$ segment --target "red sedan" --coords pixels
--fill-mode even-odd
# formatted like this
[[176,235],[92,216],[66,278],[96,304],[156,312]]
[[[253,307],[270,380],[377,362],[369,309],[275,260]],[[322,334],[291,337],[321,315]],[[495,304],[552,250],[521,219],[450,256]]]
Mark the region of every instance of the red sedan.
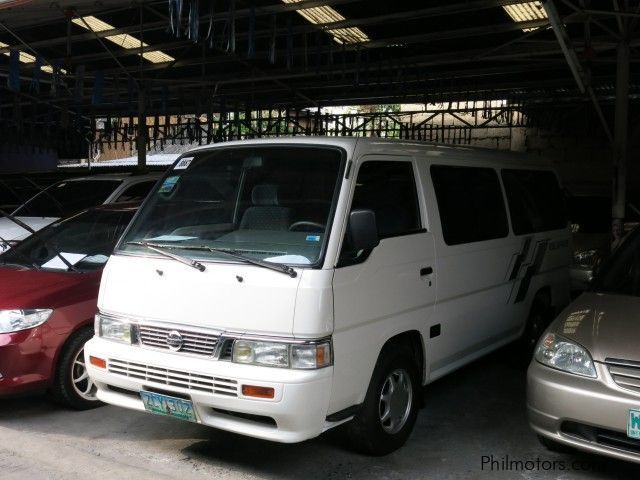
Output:
[[81,409],[96,407],[95,388],[86,373],[83,351],[85,342],[93,336],[93,324],[102,270],[118,239],[133,216],[138,205],[112,204],[85,211],[65,220],[56,222],[30,237],[4,254],[0,256],[0,397],[36,390],[48,390],[54,399],[72,408]]

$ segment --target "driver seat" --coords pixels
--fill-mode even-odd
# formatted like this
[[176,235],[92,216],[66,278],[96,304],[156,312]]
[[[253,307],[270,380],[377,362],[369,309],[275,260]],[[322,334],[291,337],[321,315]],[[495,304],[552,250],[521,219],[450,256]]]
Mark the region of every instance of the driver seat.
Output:
[[290,227],[291,209],[280,205],[278,195],[278,186],[271,184],[255,185],[252,191],[252,206],[246,209],[242,217],[239,228],[242,229],[265,230],[286,230]]

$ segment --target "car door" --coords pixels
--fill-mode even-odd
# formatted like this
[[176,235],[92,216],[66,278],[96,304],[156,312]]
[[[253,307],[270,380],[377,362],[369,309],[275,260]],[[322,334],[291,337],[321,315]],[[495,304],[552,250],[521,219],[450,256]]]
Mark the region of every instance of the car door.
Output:
[[358,170],[350,209],[371,209],[376,215],[380,244],[369,252],[350,252],[348,236],[343,241],[341,257],[335,270],[333,283],[335,324],[334,337],[335,364],[332,409],[360,403],[364,396],[379,352],[386,340],[399,333],[412,330],[424,331],[433,308],[435,296],[434,253],[433,235],[426,229],[427,219],[424,213],[424,197],[415,162],[412,157],[381,155],[370,155],[363,158]]

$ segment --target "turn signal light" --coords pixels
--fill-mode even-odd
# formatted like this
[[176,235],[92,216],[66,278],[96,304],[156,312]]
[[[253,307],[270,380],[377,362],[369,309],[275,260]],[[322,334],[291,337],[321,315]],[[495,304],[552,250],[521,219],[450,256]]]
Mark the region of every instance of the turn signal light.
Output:
[[275,395],[274,388],[268,387],[257,386],[247,385],[242,385],[242,394],[245,396],[268,399],[273,399]]
[[106,360],[97,357],[91,356],[89,358],[91,364],[99,368],[106,369],[106,364],[107,366]]

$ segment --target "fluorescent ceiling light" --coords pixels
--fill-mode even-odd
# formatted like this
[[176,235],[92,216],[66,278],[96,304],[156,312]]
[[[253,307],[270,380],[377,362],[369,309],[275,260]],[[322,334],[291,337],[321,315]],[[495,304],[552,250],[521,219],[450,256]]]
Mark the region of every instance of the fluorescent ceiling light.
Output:
[[[513,21],[517,23],[531,21],[547,19],[547,15],[540,1],[533,1],[529,2],[517,3],[504,6],[502,8],[506,11]],[[522,30],[525,32],[536,30],[538,28],[523,28]]]
[[[36,62],[36,57],[28,53],[23,51],[19,51],[19,62],[26,64],[31,64]],[[52,66],[48,65],[41,66],[41,70],[47,73],[52,74],[53,70]],[[0,42],[0,48],[8,48],[11,46],[3,42]],[[61,73],[66,74],[67,72],[63,69],[59,69]],[[10,56],[10,52],[4,52],[4,55]]]
[[[117,28],[101,20],[94,16],[87,16],[79,18],[73,18],[71,22],[85,29],[95,32],[102,32]],[[127,34],[115,34],[104,38],[127,50],[139,49],[142,47],[148,47],[149,45],[135,37]],[[159,50],[142,52],[142,57],[153,63],[163,63],[175,61],[175,58]]]
[[[35,56],[32,55],[28,53],[21,51],[19,53],[19,61],[22,63],[28,64],[30,63],[34,63],[36,60]],[[0,42],[0,48],[8,48],[11,46],[3,42]],[[5,56],[10,56],[10,52],[4,52]]]
[[[329,6],[321,6],[297,10],[297,13],[313,24],[322,24],[333,23],[345,20],[345,17]],[[328,29],[327,31],[332,34],[335,41],[341,44],[348,44],[369,42],[370,38],[360,29],[356,27],[346,27],[348,28]],[[287,4],[299,3],[302,0],[281,0]]]

